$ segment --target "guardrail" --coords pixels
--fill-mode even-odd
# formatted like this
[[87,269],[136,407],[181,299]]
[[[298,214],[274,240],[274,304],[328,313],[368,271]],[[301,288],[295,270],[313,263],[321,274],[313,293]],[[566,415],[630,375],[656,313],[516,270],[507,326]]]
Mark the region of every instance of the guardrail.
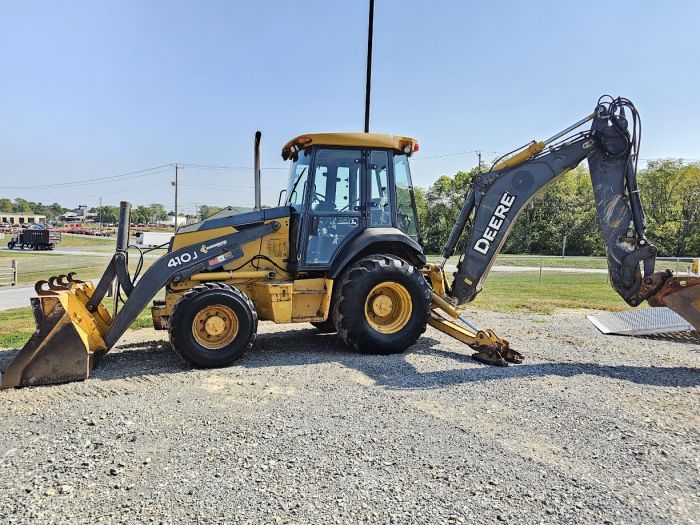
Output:
[[15,286],[17,283],[17,261],[13,259],[9,268],[0,268],[0,286]]

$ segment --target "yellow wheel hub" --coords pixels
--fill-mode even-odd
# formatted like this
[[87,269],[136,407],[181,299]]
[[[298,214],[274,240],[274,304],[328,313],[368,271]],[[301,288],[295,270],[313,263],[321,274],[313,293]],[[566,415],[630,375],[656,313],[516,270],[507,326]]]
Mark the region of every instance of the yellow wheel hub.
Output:
[[388,281],[379,284],[372,288],[365,302],[365,316],[370,327],[380,333],[389,334],[398,332],[406,326],[412,314],[412,302],[408,290],[402,285],[395,282]]
[[210,350],[218,350],[224,348],[234,340],[238,333],[239,327],[238,319],[234,311],[228,307],[223,305],[213,305],[200,310],[195,317],[192,324],[192,329],[193,335],[198,344]]

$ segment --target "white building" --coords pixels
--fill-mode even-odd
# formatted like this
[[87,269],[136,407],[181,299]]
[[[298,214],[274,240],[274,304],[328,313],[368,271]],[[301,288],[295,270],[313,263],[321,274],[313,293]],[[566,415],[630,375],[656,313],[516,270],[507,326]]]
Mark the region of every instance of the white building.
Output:
[[46,223],[46,216],[42,215],[27,213],[16,213],[0,212],[0,224],[20,225],[27,224],[35,224]]

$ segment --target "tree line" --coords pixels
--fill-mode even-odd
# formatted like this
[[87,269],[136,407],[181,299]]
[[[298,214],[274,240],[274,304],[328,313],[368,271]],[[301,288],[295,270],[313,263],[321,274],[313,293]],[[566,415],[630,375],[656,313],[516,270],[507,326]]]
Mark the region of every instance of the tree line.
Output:
[[[587,167],[579,166],[551,184],[528,204],[515,223],[503,250],[504,253],[560,255],[565,247],[565,255],[600,256],[605,255],[605,246],[600,232],[590,176]],[[700,163],[686,163],[681,160],[655,160],[648,163],[646,168],[639,171],[638,180],[646,216],[648,239],[658,247],[660,256],[700,256]],[[472,179],[480,170],[476,167],[468,172],[461,171],[452,176],[441,176],[428,189],[416,188],[416,199],[424,248],[427,253],[440,253],[457,218]],[[463,250],[464,237],[458,247],[458,254]],[[482,166],[482,172],[489,169]]]
[[[601,256],[605,254],[605,247],[599,229],[590,176],[586,167],[579,166],[552,183],[525,208],[515,223],[502,252],[511,253],[561,255],[564,248],[567,255]],[[656,160],[648,162],[647,167],[638,173],[638,181],[646,214],[647,236],[658,248],[660,256],[700,256],[700,163],[686,163],[681,160]],[[473,177],[480,171],[479,166],[467,172],[461,171],[452,176],[441,176],[427,189],[416,187],[415,192],[422,239],[426,253],[440,253],[456,220]],[[7,212],[43,214],[51,221],[69,210],[57,203],[47,205],[18,198],[14,200],[0,197],[0,211]],[[149,223],[166,220],[169,213],[162,204],[139,205],[132,210],[132,221],[136,223]],[[90,209],[105,223],[117,223],[119,214],[119,207],[106,205]],[[206,218],[221,209],[215,206],[201,205],[199,210],[200,218]],[[464,237],[458,247],[458,254],[463,250]],[[481,171],[487,171],[488,167],[482,166]]]
[[31,201],[21,198],[17,198],[13,200],[6,198],[0,198],[0,212],[11,213],[22,213],[44,215],[49,219],[54,219],[69,210],[56,202],[48,205]]
[[[0,212],[45,215],[48,221],[52,221],[72,210],[57,203],[46,205],[39,202],[30,201],[22,198],[17,198],[13,200],[6,198],[0,198]],[[154,203],[147,205],[140,205],[132,209],[131,217],[133,223],[153,223],[167,220],[169,213],[162,204]],[[95,214],[101,223],[116,223],[119,219],[119,207],[110,205],[97,206],[87,210]]]

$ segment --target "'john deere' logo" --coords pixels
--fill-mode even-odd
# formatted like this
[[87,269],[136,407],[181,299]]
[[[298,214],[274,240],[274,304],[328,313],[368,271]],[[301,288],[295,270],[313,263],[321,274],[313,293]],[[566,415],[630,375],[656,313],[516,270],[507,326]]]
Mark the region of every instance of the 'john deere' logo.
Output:
[[507,192],[504,192],[482,236],[478,239],[473,247],[474,250],[487,256],[492,243],[496,238],[501,228],[507,219],[510,211],[517,197]]
[[202,245],[200,249],[201,252],[205,254],[208,252],[208,248],[204,245]]

